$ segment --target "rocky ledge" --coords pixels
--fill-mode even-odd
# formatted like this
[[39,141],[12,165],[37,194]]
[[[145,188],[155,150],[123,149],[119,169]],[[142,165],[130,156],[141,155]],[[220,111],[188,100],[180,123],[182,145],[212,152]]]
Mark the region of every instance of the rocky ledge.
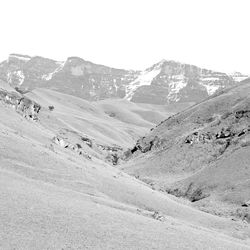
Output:
[[38,114],[41,109],[41,106],[35,102],[24,96],[20,94],[13,91],[14,92],[9,92],[5,90],[1,89],[0,90],[0,102],[5,105],[9,106],[15,109],[17,113],[21,114],[24,117],[31,120],[38,120]]

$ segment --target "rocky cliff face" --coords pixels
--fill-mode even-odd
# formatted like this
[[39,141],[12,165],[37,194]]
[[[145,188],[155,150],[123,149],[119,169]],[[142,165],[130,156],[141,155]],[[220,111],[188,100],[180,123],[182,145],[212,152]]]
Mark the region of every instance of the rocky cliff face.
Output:
[[77,154],[82,156],[90,160],[93,158],[91,157],[96,158],[108,162],[114,165],[116,165],[118,162],[119,157],[123,154],[123,150],[120,146],[114,145],[109,145],[101,144],[94,139],[86,135],[83,136],[79,134],[75,131],[71,131],[67,129],[62,129],[58,135],[52,138],[52,142],[57,145],[58,145],[63,148],[74,152]]
[[[117,145],[109,145],[102,143],[99,140],[97,143],[96,139],[89,136],[80,134],[76,131],[61,127],[59,134],[52,130],[51,131],[54,136],[51,140],[51,143],[49,147],[54,152],[54,146],[57,145],[62,148],[72,152],[87,159],[87,160],[98,159],[116,165],[119,159],[123,152],[123,148]],[[50,117],[53,113],[49,114],[54,110],[47,107],[43,109],[43,114],[39,116],[39,113],[42,108],[39,104],[25,96],[15,91],[9,91],[5,89],[0,89],[0,104],[14,109],[18,113],[24,117],[29,120],[35,121],[39,120],[39,124],[43,126],[44,122],[44,117],[46,116]]]
[[28,119],[34,120],[38,120],[38,114],[41,108],[41,106],[28,98],[18,93],[14,92],[9,92],[5,90],[1,89],[0,90],[0,102],[1,102],[5,105],[10,106],[16,110],[16,112],[17,112],[23,116]]
[[83,98],[89,100],[97,100],[109,98],[124,98],[134,102],[156,104],[163,104],[179,102],[198,102],[223,89],[232,86],[238,81],[247,78],[239,73],[230,76],[224,73],[214,71],[200,68],[192,65],[171,61],[164,60],[143,71],[139,71],[116,69],[101,65],[95,64],[77,57],[69,57],[65,62],[60,62],[40,57],[32,57],[14,54],[11,54],[8,59],[0,64],[0,78],[8,83],[12,86],[18,88],[22,91],[26,91],[41,87],[48,88]]
[[64,62],[60,62],[40,57],[31,57],[13,54],[7,60],[0,64],[0,79],[8,82],[12,86],[21,89],[23,92],[37,88],[48,88],[89,100],[97,100],[115,97],[123,98],[126,93],[126,86],[129,82],[133,81],[138,74],[138,72],[111,68],[101,65],[94,64],[77,57],[70,57]]
[[[141,79],[139,78],[132,83],[130,83],[130,91],[127,95],[127,98],[135,102],[146,102],[160,104],[164,103],[183,102],[197,102],[202,100],[226,87],[234,86],[235,82],[233,78],[224,73],[212,71],[212,70],[203,69],[193,65],[179,63],[179,62],[163,60],[149,68],[145,71],[141,73]],[[145,78],[149,81],[145,84]]]

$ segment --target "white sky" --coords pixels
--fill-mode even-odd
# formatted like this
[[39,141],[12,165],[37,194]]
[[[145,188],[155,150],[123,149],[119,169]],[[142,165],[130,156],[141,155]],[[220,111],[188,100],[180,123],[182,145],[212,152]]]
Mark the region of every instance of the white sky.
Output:
[[109,66],[130,69],[142,69],[148,67],[162,59],[175,60],[226,72],[230,72],[236,70],[250,74],[250,1],[246,0],[1,0],[0,9],[0,61],[4,60],[11,53],[16,53],[32,55],[39,55],[59,60],[64,60],[69,56],[78,56],[91,61]]

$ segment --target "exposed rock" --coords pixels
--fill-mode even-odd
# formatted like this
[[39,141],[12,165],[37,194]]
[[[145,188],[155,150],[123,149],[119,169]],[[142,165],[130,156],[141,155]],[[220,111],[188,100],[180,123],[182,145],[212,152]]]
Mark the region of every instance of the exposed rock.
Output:
[[245,117],[246,117],[250,118],[250,110],[240,110],[235,112],[235,117],[238,119]]
[[242,203],[242,207],[250,207],[250,200],[248,201],[243,204]]
[[63,139],[58,137],[54,137],[52,140],[54,143],[64,148],[68,148],[69,144],[68,142],[67,142]]
[[[161,138],[157,135],[143,137],[137,141],[134,147],[123,154],[123,159],[129,159],[132,155],[140,153],[146,153],[150,151],[158,151],[165,150],[172,147],[174,145],[182,146],[183,143],[189,145],[196,145],[198,146],[204,144],[203,153],[207,150],[208,154],[207,162],[211,161],[224,153],[230,145],[241,145],[242,147],[250,145],[250,140],[246,138],[250,131],[250,127],[248,121],[243,119],[249,119],[250,115],[247,109],[234,112],[227,112],[218,118],[212,117],[199,117],[195,119],[189,119],[193,122],[192,126],[198,128],[187,136],[183,131],[183,135],[175,137],[173,132],[172,137],[165,138]],[[166,130],[173,130],[179,126],[185,126],[185,124],[182,125],[180,120],[175,116],[171,116],[155,128],[157,128],[166,122],[167,125]],[[154,133],[153,129],[150,133]],[[200,148],[196,149],[200,151]],[[182,118],[184,121],[185,117]],[[209,156],[211,156],[209,160]]]
[[117,165],[120,158],[118,155],[119,154],[112,153],[114,154],[108,154],[107,158],[106,156],[106,160],[107,160],[113,164],[111,165]]
[[12,106],[17,112],[23,116],[28,119],[34,120],[38,120],[38,114],[41,108],[41,106],[35,102],[24,96],[20,94],[13,92],[9,92],[4,90],[0,90],[0,101],[2,101],[2,103],[9,105],[7,106]]
[[116,117],[116,113],[112,112],[106,112],[108,111],[104,112],[109,116],[112,117]]
[[154,220],[164,221],[165,219],[164,215],[160,212],[156,211],[152,214],[152,218],[156,219]]
[[231,138],[236,135],[235,134],[235,133],[228,128],[226,129],[222,128],[222,130],[220,131],[215,135],[216,139],[220,139]]
[[86,142],[86,146],[87,144],[91,149],[93,145],[93,144],[92,140],[86,137],[82,137],[81,135],[81,139],[85,144]]
[[101,149],[102,150],[107,151],[111,153],[118,152],[124,150],[119,146],[111,146],[107,145],[97,144],[97,147]]
[[163,145],[163,141],[158,138],[160,137],[156,136],[151,140],[149,141],[145,140],[145,137],[143,137],[137,141],[135,146],[131,149],[130,149],[125,152],[124,152],[123,156],[125,159],[129,157],[136,152],[146,153],[154,148],[158,148],[158,149]]
[[96,144],[98,148],[106,154],[106,156],[105,158],[107,161],[112,163],[112,165],[117,165],[119,160],[120,159],[122,158],[122,154],[123,150],[120,146],[110,146],[106,145]]
[[209,196],[209,192],[208,194],[203,188],[199,187],[195,187],[194,183],[191,182],[187,188],[186,190],[182,188],[167,188],[166,191],[168,193],[177,196],[177,197],[181,197],[186,198],[192,202],[195,202],[205,198]]
[[[214,131],[197,131],[188,136],[184,139],[184,143],[189,144],[199,144],[209,143],[215,145],[221,145],[217,149],[220,155],[225,152],[225,151],[232,143],[237,144],[243,144],[246,140],[245,138],[238,141],[237,137],[242,137],[246,135],[250,130],[250,128],[245,126],[244,124],[245,127],[233,125],[227,128],[222,127],[218,132]],[[244,145],[246,146],[246,142]]]
[[98,142],[93,138],[91,138],[77,131],[66,128],[60,130],[58,135],[52,139],[57,144],[64,148],[67,148],[79,154],[80,155],[86,156],[90,159],[90,156],[112,163],[112,165],[117,165],[119,160],[120,159],[124,149],[117,145],[104,145],[99,142]]
[[25,97],[21,97],[23,98],[19,99],[16,108],[17,112],[18,112],[24,115],[25,117],[33,119],[33,120],[37,120],[38,119],[37,115],[39,112],[41,108],[42,107],[38,104]]
[[62,138],[57,136],[55,136],[52,140],[53,142],[61,147],[69,149],[72,151],[76,152],[77,154],[82,155],[86,158],[90,160],[91,159],[92,159],[91,155],[90,155],[81,148],[80,144],[74,144],[76,145],[69,143],[71,142],[68,142]]
[[192,144],[196,142],[202,143],[206,143],[212,140],[213,136],[210,132],[204,133],[194,132],[194,133],[186,137],[184,141],[185,143]]

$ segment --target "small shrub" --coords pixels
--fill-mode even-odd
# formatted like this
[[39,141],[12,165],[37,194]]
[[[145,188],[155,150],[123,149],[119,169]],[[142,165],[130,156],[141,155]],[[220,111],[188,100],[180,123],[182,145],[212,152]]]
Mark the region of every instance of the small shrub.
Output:
[[50,111],[53,111],[54,110],[54,106],[50,106],[48,107]]

